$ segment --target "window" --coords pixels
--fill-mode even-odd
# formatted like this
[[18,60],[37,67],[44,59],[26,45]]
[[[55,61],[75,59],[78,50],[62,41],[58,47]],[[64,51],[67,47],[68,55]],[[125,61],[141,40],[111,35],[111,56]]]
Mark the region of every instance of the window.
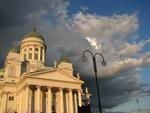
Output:
[[42,46],[40,52],[41,56],[40,54],[40,59],[42,62],[43,58],[43,48]]
[[32,59],[32,53],[29,53],[29,59]]
[[35,48],[35,51],[38,52],[40,50],[37,48]]
[[9,101],[14,101],[14,96],[9,96]]
[[40,59],[42,62],[43,57],[42,59],[42,55],[40,55]]
[[38,55],[39,54],[35,53],[35,60],[38,60]]
[[29,51],[32,51],[32,48],[29,48]]

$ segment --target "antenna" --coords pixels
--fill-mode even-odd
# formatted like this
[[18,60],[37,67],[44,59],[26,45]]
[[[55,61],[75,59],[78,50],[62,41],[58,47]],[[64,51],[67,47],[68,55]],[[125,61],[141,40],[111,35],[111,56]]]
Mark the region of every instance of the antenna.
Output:
[[142,113],[140,111],[139,103],[139,100],[137,98],[136,101],[137,105],[138,113]]

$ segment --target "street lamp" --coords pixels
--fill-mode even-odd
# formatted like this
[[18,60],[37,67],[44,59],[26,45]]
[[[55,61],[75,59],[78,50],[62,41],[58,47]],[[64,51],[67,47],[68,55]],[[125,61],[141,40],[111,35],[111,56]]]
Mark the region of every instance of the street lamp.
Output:
[[102,62],[101,62],[104,67],[106,65],[106,61],[104,59],[103,55],[101,53],[97,53],[93,54],[90,50],[84,50],[83,53],[82,59],[84,63],[85,62],[88,60],[86,56],[85,57],[85,53],[89,53],[92,57],[93,63],[93,67],[95,74],[96,82],[97,92],[98,98],[99,112],[102,113],[101,102],[100,100],[99,87],[97,73],[97,68],[96,59],[96,55],[97,55],[101,56],[102,60]]

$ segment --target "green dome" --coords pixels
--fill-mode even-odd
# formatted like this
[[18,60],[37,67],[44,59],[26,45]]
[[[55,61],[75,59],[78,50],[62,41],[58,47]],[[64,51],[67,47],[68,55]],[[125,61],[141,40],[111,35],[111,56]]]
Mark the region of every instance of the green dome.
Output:
[[61,57],[58,63],[59,65],[62,61],[63,62],[71,63],[71,62],[67,57],[63,56],[64,57]]
[[19,47],[14,47],[16,48],[12,48],[8,51],[10,52],[19,53]]
[[0,78],[2,78],[4,73],[4,68],[0,69]]
[[1,68],[0,71],[2,74],[4,72],[4,68]]
[[45,42],[44,38],[43,37],[40,33],[36,31],[36,27],[33,27],[32,31],[28,33],[24,36],[24,38],[33,37],[33,38],[37,38],[41,39]]

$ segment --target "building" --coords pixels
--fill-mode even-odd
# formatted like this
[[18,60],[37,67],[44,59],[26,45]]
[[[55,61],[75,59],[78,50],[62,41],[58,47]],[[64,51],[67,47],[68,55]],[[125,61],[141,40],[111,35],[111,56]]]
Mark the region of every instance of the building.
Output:
[[46,47],[46,43],[42,35],[36,31],[35,26],[32,31],[25,35],[22,40],[19,47],[10,49],[6,58],[3,69],[0,70],[0,113],[78,113],[78,106],[82,106],[82,102],[81,91],[82,91],[81,86],[84,82],[79,79],[81,78],[73,76],[73,68],[71,63],[66,59],[62,58],[58,65],[55,62],[53,67],[48,67],[45,65]]

